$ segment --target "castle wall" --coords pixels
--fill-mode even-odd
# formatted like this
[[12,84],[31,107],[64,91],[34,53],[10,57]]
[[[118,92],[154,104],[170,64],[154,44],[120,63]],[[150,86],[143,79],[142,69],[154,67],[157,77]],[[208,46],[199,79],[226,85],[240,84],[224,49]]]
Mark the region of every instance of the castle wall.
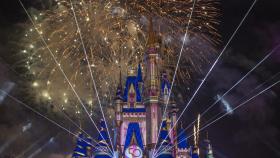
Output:
[[140,125],[142,140],[145,147],[147,143],[147,137],[146,120],[146,114],[144,113],[123,113],[123,120],[120,129],[120,143],[122,150],[123,151],[124,151],[124,147],[127,133],[128,125],[133,122],[139,123],[139,127]]

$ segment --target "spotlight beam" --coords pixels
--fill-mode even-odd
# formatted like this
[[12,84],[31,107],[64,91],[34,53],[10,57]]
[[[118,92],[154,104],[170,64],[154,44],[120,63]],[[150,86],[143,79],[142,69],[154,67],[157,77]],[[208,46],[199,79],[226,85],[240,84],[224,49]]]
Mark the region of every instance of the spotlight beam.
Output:
[[[262,94],[269,90],[275,86],[280,83],[280,80],[278,80],[278,81],[274,83],[268,87],[258,93],[252,97],[240,104],[234,108],[233,109],[232,111],[234,111],[240,108],[245,105],[249,102],[257,97]],[[205,129],[215,123],[223,118],[229,114],[229,112],[226,112],[226,113],[216,119],[202,127],[198,132],[199,132]],[[180,143],[186,140],[194,135],[194,132],[193,134],[184,139],[183,139],[178,143]],[[169,148],[167,149],[170,149],[174,147],[174,145]]]
[[[191,20],[193,13],[196,2],[196,0],[194,0],[192,7],[192,8],[189,19],[187,25],[183,40],[183,42],[180,50],[178,59],[175,69],[174,74],[173,76],[171,85],[167,100],[164,110],[163,117],[165,117],[167,109],[168,103],[169,105],[170,96],[172,91],[176,76],[179,65],[183,51],[187,36],[188,36],[189,27],[191,22]],[[159,137],[160,131],[160,130],[162,127],[163,120],[162,118],[161,123],[157,137],[157,140],[155,146],[157,145]],[[155,153],[156,152],[153,152],[153,156]]]
[[74,18],[77,28],[78,32],[81,42],[83,50],[87,63],[90,74],[93,84],[96,95],[98,101],[99,107],[101,111],[103,119],[104,119],[107,130],[107,131],[111,145],[113,151],[114,149],[111,137],[109,131],[109,130],[106,119],[104,115],[103,107],[102,107],[99,95],[97,88],[96,83],[94,79],[93,74],[90,63],[89,64],[88,54],[87,56],[87,51],[84,44],[83,38],[79,24],[77,18],[74,7],[72,1],[73,0],[70,0],[71,7],[72,13],[73,11]]
[[[240,79],[230,88],[218,99],[211,105],[209,106],[205,106],[208,107],[203,113],[202,111],[201,117],[202,117],[212,108],[220,101],[229,93],[238,85],[248,76],[257,68],[268,58],[279,49],[280,45],[278,45],[272,49],[264,58],[260,61],[248,72]],[[192,123],[187,126],[186,130],[192,126],[196,121],[195,119]],[[264,83],[255,88],[254,90],[259,88],[261,86],[267,82],[264,82]],[[276,77],[278,74],[277,72]],[[273,78],[276,76],[271,77]],[[249,93],[251,93],[250,91]]]
[[202,117],[205,113],[206,113],[214,106],[225,96],[233,89],[238,85],[248,76],[257,68],[268,58],[280,47],[280,45],[277,45],[276,47],[259,62],[248,72],[239,80],[229,89],[218,99],[201,114]]
[[[62,73],[66,80],[76,96],[79,102],[82,106],[84,110],[97,130],[98,132],[102,137],[104,139],[99,129],[94,121],[91,117],[87,109],[83,103],[81,99],[75,90],[73,86],[63,70],[60,64],[56,59],[53,53],[50,49],[44,38],[40,33],[38,29],[37,29],[35,24],[32,18],[26,9],[21,0],[19,0],[20,3],[26,13],[32,24],[37,32],[43,43],[46,47],[48,50],[48,51],[55,62],[59,68],[59,69]],[[114,153],[111,150],[112,154]]]
[[[257,1],[258,0],[254,0],[254,2],[253,2],[243,18],[239,24],[230,38],[219,55],[215,61],[212,65],[211,67],[202,81],[199,85],[198,87],[186,105],[182,112],[179,116],[178,118],[171,129],[169,130],[168,134],[169,136],[171,132],[178,122],[183,115],[186,110],[192,102],[195,97],[202,86],[205,82],[208,77],[211,73],[214,68],[220,59],[221,57],[224,53],[228,46],[231,42],[237,33],[244,22],[251,11],[255,5]],[[161,143],[160,148],[161,146],[164,143]]]
[[82,140],[87,143],[93,147],[94,147],[94,145],[87,141],[78,137],[78,136],[66,128],[61,125],[55,121],[42,114],[30,106],[21,101],[15,97],[9,94],[5,91],[1,89],[0,90],[0,91],[4,93],[10,98],[21,105],[22,105],[26,108],[30,110],[41,117],[45,119],[51,123],[55,125],[61,129],[77,138]]
[[[247,97],[249,97],[254,92],[260,88],[267,83],[271,81],[277,77],[280,73],[280,72],[277,73],[273,75],[273,76],[262,83],[260,84],[256,87],[246,94],[248,95],[246,95],[237,101],[232,104],[236,104],[240,102]],[[208,120],[206,123],[207,124],[213,120],[221,114],[223,113],[221,112],[217,114]],[[192,123],[185,128],[184,128],[182,132],[184,132],[188,130],[194,123],[192,121]],[[178,139],[178,135],[177,137],[174,139]],[[164,148],[160,151],[160,152],[164,150]]]

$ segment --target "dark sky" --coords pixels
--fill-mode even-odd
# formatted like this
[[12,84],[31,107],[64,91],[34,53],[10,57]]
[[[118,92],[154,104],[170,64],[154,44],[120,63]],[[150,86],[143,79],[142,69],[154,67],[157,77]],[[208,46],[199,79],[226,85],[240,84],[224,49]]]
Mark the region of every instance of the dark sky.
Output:
[[[196,114],[206,109],[206,105],[211,105],[215,96],[224,92],[255,65],[257,61],[260,61],[267,53],[271,49],[280,42],[280,1],[276,0],[259,0],[238,33],[233,40],[219,63],[195,100],[190,109],[184,116],[185,122],[190,122],[194,119]],[[218,122],[207,130],[213,145],[216,158],[261,158],[268,157],[273,158],[280,157],[280,132],[279,128],[280,110],[279,85],[272,90],[254,100],[244,107],[238,110],[233,114]],[[6,129],[0,132],[0,145],[15,135],[22,125],[32,119],[36,130],[28,133],[28,138],[19,140],[7,151],[6,156],[16,150],[22,150],[23,146],[20,145],[20,141],[26,141],[32,137],[36,137],[45,133],[48,128],[52,128],[54,132],[47,132],[46,137],[39,144],[44,144],[49,138],[54,137],[59,130],[43,120],[16,105],[10,99],[4,103],[0,104],[0,129]],[[5,81],[16,81],[19,75],[9,68],[9,58],[6,58],[8,53],[12,53],[13,49],[8,46],[9,40],[16,32],[15,25],[26,21],[27,17],[17,0],[4,0],[0,6],[0,67],[1,73],[0,82],[1,87]],[[221,50],[233,32],[252,3],[252,0],[221,0],[221,13],[219,30],[222,36],[222,42],[219,48]],[[250,76],[235,89],[226,99],[231,102],[243,97],[252,89],[272,76],[280,71],[280,52],[278,51]],[[62,148],[57,144],[52,148],[46,150],[46,152],[57,152],[64,147],[69,149],[69,144],[64,144]],[[209,113],[204,120],[206,120],[221,110],[221,105]],[[24,0],[26,6],[36,5],[35,1]],[[68,139],[72,142],[71,137],[64,136],[61,140]],[[190,89],[192,94],[197,84]],[[277,76],[274,81],[279,80],[280,76]],[[209,69],[209,64],[204,70]],[[5,157],[0,154],[0,158]],[[201,135],[205,135],[204,131]]]

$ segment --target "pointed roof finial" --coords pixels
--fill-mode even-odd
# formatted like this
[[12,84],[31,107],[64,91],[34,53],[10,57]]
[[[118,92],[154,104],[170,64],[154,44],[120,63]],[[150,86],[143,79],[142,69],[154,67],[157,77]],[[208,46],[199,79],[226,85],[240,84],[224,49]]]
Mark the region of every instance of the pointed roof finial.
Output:
[[119,69],[119,86],[118,84],[119,87],[118,88],[122,89],[122,75],[121,68],[119,66],[120,71]]
[[137,76],[138,83],[139,82],[143,82],[142,74],[142,70],[140,62],[138,65]]
[[122,89],[122,74],[120,69],[119,82],[117,88],[116,95],[116,99],[122,99],[122,92],[123,94]]

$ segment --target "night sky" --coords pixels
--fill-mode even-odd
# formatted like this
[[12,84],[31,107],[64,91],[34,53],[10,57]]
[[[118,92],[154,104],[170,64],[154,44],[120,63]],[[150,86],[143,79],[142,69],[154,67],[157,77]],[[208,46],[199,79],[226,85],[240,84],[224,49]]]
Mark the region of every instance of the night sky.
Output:
[[[222,94],[244,75],[275,46],[280,43],[280,1],[276,0],[259,0],[238,33],[230,44],[224,55],[187,111],[184,115],[185,126],[194,119],[199,112],[203,111],[215,101],[215,96]],[[271,90],[255,99],[230,115],[219,121],[200,134],[204,139],[207,131],[214,149],[214,154],[216,158],[273,158],[280,157],[280,127],[279,123],[280,115],[280,86],[278,85]],[[6,98],[4,102],[0,103],[0,158],[11,158],[20,153],[28,155],[39,147],[47,143],[50,138],[54,137],[58,141],[47,147],[36,157],[45,158],[55,157],[60,158],[60,154],[69,153],[72,147],[73,138],[41,118],[17,104],[10,99]],[[16,94],[17,90],[17,84],[24,83],[21,79],[21,73],[12,69],[12,56],[16,49],[10,46],[11,40],[15,38],[20,31],[17,29],[19,25],[27,21],[27,17],[17,0],[1,1],[0,18],[0,86],[3,87],[6,81],[17,83],[11,94]],[[266,81],[280,71],[280,49],[269,58],[255,71],[225,98],[228,102],[233,103],[249,93],[253,89],[260,84]],[[252,3],[252,0],[222,0],[220,5],[221,13],[219,31],[222,37],[218,50],[222,50],[225,44],[230,37]],[[193,80],[194,85],[190,87],[189,96],[183,96],[179,103],[182,107],[192,95],[204,74]],[[216,114],[222,111],[223,106],[220,104],[202,119],[202,124]],[[29,122],[33,122],[32,129],[23,135],[20,134],[23,126]],[[24,0],[25,6],[36,6],[38,1],[32,0]],[[4,144],[13,138],[17,138],[1,153]],[[267,86],[280,79],[280,75],[277,76],[265,84]],[[31,151],[23,152],[33,144],[35,144]],[[205,70],[204,75],[211,65],[205,65]],[[57,119],[56,115],[49,117]],[[47,110],[44,114],[49,114]],[[66,122],[62,118],[61,122]],[[238,104],[232,104],[233,107]],[[187,132],[190,134],[191,130]]]

